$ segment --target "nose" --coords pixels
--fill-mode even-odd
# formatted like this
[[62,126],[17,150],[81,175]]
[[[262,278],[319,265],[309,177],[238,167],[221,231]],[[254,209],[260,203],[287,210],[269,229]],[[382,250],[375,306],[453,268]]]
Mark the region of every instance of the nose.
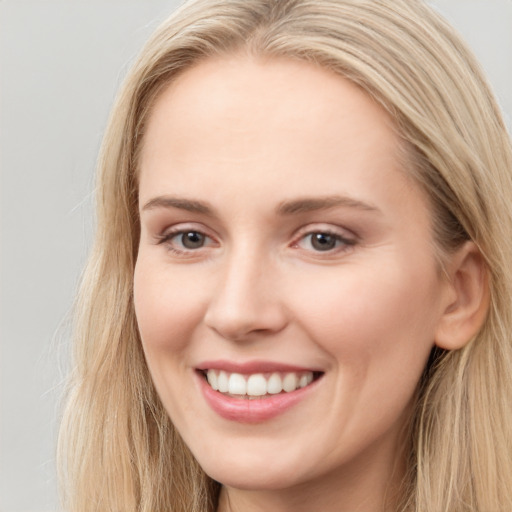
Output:
[[279,285],[279,278],[278,273],[271,263],[260,257],[239,253],[227,258],[219,272],[215,290],[214,289],[204,317],[206,325],[225,339],[236,341],[250,340],[255,337],[275,334],[284,329],[288,321],[288,317],[282,290]]

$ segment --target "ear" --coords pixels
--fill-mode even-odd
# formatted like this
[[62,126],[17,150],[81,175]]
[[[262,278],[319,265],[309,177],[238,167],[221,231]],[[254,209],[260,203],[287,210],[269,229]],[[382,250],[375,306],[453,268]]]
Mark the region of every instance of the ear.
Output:
[[467,242],[450,256],[446,270],[447,290],[443,313],[436,330],[435,344],[440,348],[448,350],[455,350],[464,347],[479,331],[486,317],[489,306],[490,298],[487,267],[483,257],[478,248],[473,242]]

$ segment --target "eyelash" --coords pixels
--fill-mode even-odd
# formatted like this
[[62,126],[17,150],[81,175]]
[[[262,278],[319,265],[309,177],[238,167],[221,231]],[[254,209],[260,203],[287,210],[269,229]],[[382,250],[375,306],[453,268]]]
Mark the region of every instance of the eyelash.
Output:
[[[301,233],[291,245],[292,248],[300,248],[303,241],[310,237],[310,246],[314,243],[312,238],[315,234],[333,238],[336,245],[334,248],[323,251],[322,250],[308,249],[319,255],[323,254],[330,255],[346,251],[357,243],[356,238],[348,238],[333,230],[327,229],[321,229],[313,230],[309,230]],[[204,248],[205,245],[195,248],[188,248],[180,249],[171,243],[173,238],[187,234],[198,234],[206,240],[216,241],[199,229],[188,229],[178,228],[157,237],[159,245],[167,245],[167,249],[171,252],[179,256],[191,256],[197,251]]]
[[167,249],[171,252],[179,256],[191,256],[195,252],[200,249],[204,248],[204,246],[199,247],[196,249],[186,249],[188,248],[181,249],[177,248],[171,243],[172,239],[181,235],[182,236],[188,233],[190,234],[192,233],[201,235],[205,239],[215,240],[213,238],[207,235],[202,231],[198,229],[188,229],[178,228],[162,235],[158,236],[158,245],[167,245]]
[[319,229],[315,230],[308,230],[307,232],[301,233],[297,241],[293,243],[292,247],[298,248],[303,241],[309,238],[310,240],[309,245],[312,246],[313,242],[313,235],[320,235],[333,238],[336,244],[335,248],[324,250],[325,251],[312,249],[313,252],[319,255],[323,253],[327,255],[337,254],[337,253],[346,251],[357,243],[356,238],[349,238],[342,235],[334,230],[326,229]]

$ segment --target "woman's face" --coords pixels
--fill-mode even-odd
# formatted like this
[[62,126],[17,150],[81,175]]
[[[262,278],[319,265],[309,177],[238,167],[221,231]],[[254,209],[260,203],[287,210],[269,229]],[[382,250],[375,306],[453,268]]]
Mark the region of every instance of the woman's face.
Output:
[[420,189],[408,178],[398,159],[398,140],[389,117],[372,99],[345,79],[307,63],[235,57],[206,61],[185,72],[160,95],[151,114],[141,157],[140,194],[141,240],[135,272],[135,307],[145,355],[155,385],[170,418],[205,471],[224,485],[246,489],[284,489],[338,475],[387,476],[405,437],[401,436],[417,384],[433,344],[447,291],[435,262],[429,207]]

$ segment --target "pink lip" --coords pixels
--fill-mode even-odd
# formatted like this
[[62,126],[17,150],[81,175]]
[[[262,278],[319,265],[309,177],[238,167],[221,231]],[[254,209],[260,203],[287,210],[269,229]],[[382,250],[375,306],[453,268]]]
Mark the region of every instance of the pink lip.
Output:
[[253,424],[263,422],[271,419],[283,413],[307,397],[316,387],[320,379],[314,381],[309,385],[291,392],[268,396],[264,398],[251,400],[247,399],[241,399],[230,397],[212,389],[201,372],[196,372],[197,377],[201,391],[208,405],[220,416],[225,419],[241,423]]
[[286,372],[306,372],[304,371],[320,372],[321,370],[311,368],[295,366],[281,363],[266,361],[259,361],[259,360],[237,363],[237,362],[222,360],[216,360],[214,361],[207,361],[203,362],[196,367],[197,370],[205,371],[209,369],[223,370],[230,373],[250,374],[257,373]]

